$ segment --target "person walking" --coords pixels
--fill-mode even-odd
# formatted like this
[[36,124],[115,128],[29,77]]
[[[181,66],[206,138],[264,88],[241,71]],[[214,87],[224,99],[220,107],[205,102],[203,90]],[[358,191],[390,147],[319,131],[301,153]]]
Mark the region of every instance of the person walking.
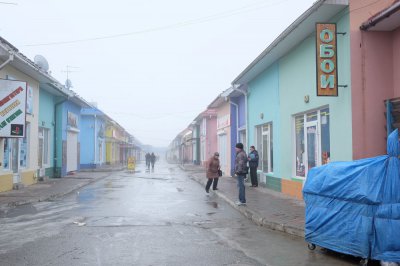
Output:
[[152,152],[150,156],[150,159],[152,170],[154,170],[154,166],[156,159],[156,157],[154,153]]
[[238,142],[235,146],[236,153],[234,171],[235,169],[235,174],[237,178],[238,183],[237,184],[239,192],[239,201],[235,203],[238,205],[244,205],[246,204],[244,180],[245,180],[248,169],[247,168],[247,161],[248,161],[246,153],[243,149],[243,144]]
[[257,169],[258,167],[259,160],[259,156],[257,151],[254,146],[251,146],[250,149],[250,153],[248,154],[248,158],[250,171],[251,185],[252,183],[251,187],[258,187]]
[[151,157],[149,153],[146,153],[145,157],[146,165],[147,169],[150,169],[150,157]]
[[213,185],[213,190],[218,190],[217,186],[218,184],[219,176],[220,164],[219,157],[219,153],[217,152],[215,152],[213,156],[207,161],[206,170],[207,170],[206,175],[208,179],[205,189],[208,194],[212,183]]

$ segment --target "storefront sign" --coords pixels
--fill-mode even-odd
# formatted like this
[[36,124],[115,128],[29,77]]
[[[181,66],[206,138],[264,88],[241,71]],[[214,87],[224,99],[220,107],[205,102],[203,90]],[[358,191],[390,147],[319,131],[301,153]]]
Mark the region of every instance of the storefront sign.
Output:
[[230,115],[228,114],[220,117],[218,117],[217,122],[217,129],[220,129],[226,127],[230,125]]
[[25,133],[25,125],[26,105],[27,87],[27,83],[23,81],[9,80],[4,80],[0,79],[0,137],[24,137]]
[[68,116],[67,125],[74,128],[78,128],[78,116],[76,114],[69,111],[68,112]]
[[324,24],[316,23],[316,56],[317,78],[317,96],[338,96],[337,73],[337,54],[336,31],[336,24],[332,23]]

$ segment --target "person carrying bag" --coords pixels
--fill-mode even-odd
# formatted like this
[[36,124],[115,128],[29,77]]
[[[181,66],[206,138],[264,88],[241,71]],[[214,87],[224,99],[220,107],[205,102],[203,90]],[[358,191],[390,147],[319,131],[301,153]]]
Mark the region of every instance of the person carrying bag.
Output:
[[213,156],[207,161],[207,171],[206,175],[208,179],[205,189],[208,194],[212,183],[213,187],[213,190],[218,190],[217,186],[219,177],[222,176],[222,172],[220,169],[219,153],[215,152]]

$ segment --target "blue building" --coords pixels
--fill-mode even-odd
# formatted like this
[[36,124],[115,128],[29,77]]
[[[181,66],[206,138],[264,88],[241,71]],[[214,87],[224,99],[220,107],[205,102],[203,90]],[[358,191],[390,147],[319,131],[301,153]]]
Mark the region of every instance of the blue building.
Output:
[[90,104],[76,94],[74,94],[71,98],[59,105],[56,112],[57,115],[56,120],[61,122],[56,124],[56,157],[60,158],[57,162],[56,166],[58,173],[59,171],[62,177],[69,173],[81,170],[80,169],[80,152],[81,148],[80,145],[81,141],[80,126],[81,121],[80,116],[82,108],[89,108]]
[[105,131],[107,118],[105,114],[96,107],[89,108],[82,108],[81,111],[81,146],[80,169],[93,169],[101,167],[106,161],[106,154]]

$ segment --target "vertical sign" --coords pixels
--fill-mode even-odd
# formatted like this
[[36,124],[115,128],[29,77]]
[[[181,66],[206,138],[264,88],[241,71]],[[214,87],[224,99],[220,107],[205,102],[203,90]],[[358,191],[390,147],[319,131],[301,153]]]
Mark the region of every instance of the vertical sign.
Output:
[[10,80],[6,80],[0,79],[0,137],[24,137],[25,131],[26,100],[27,92],[27,83],[23,81]]
[[316,57],[317,79],[317,96],[338,96],[338,87],[337,82],[338,78],[337,73],[337,53],[336,30],[336,24],[332,23],[320,24],[322,23],[316,23]]

